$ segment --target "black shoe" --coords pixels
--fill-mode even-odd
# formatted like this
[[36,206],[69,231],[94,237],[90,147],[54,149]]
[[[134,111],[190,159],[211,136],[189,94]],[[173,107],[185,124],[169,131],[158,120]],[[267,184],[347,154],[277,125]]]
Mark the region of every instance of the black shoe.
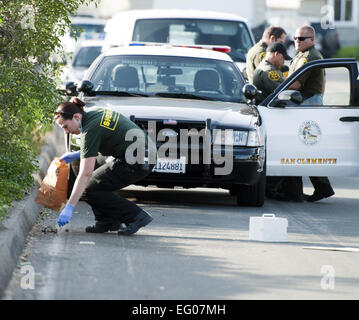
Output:
[[308,199],[310,196],[311,195],[303,194],[303,197],[304,201],[308,201]]
[[313,202],[318,201],[322,199],[327,198],[335,194],[334,192],[330,192],[324,195],[322,193],[314,191],[313,195],[309,196],[308,195],[307,201],[309,202]]
[[98,221],[94,226],[90,226],[86,227],[85,231],[89,233],[102,233],[110,231],[116,231],[120,229],[121,227],[121,223],[119,222],[106,222]]
[[147,212],[143,210],[141,210],[141,212],[135,216],[135,217],[132,221],[128,222],[126,222],[126,227],[121,229],[118,231],[118,235],[131,235],[137,232],[140,228],[145,226],[149,224],[153,219],[153,217]]

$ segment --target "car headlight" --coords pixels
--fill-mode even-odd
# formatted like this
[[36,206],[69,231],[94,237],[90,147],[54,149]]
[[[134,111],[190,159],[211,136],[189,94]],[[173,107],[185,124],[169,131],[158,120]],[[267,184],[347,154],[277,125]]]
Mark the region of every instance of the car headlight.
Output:
[[214,144],[217,145],[225,145],[242,146],[246,146],[247,144],[248,135],[248,131],[243,131],[228,129],[224,129],[226,130],[213,130],[215,131],[214,138]]
[[214,145],[224,145],[243,146],[254,147],[261,146],[261,139],[260,132],[257,130],[244,131],[240,130],[227,129],[223,130],[214,130]]
[[247,146],[251,147],[255,147],[263,145],[262,144],[260,132],[257,130],[250,130],[248,136]]

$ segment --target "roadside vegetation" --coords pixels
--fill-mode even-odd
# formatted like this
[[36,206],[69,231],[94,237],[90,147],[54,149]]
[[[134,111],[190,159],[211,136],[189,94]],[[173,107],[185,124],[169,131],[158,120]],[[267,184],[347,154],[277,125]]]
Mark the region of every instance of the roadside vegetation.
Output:
[[341,47],[341,48],[338,53],[333,57],[337,58],[357,58],[355,59],[359,60],[359,46],[344,46],[346,47]]
[[70,27],[69,15],[75,13],[81,4],[97,3],[101,0],[0,0],[0,220],[5,216],[12,202],[22,199],[33,183],[32,175],[37,169],[36,157],[40,148],[43,135],[53,127],[52,117],[54,109],[61,100],[61,96],[56,87],[56,80],[59,75],[60,68],[59,64],[51,62],[50,53],[62,54],[62,47],[59,39]]

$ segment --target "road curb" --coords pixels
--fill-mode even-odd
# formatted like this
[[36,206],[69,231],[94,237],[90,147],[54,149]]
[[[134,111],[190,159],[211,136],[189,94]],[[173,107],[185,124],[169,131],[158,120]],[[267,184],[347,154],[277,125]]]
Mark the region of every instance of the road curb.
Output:
[[25,245],[27,236],[35,223],[42,207],[34,201],[38,190],[39,184],[42,180],[53,158],[64,152],[64,138],[62,130],[59,127],[55,126],[52,132],[48,134],[46,141],[41,150],[41,152],[37,159],[39,163],[39,171],[34,176],[35,182],[28,195],[20,201],[14,203],[7,216],[0,224],[0,297],[2,297],[7,286],[12,276],[12,274],[18,262],[19,257]]

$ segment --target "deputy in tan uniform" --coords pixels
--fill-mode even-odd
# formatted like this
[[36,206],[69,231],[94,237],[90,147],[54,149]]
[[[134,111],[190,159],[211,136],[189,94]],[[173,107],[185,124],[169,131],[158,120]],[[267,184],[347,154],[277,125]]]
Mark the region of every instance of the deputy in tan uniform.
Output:
[[291,57],[287,53],[285,46],[279,42],[274,42],[267,47],[265,56],[254,72],[253,79],[253,83],[256,87],[256,88],[262,92],[261,97],[255,100],[259,102],[266,98],[269,95],[284,81],[284,77],[281,71],[284,64],[285,60],[291,60]]
[[[305,25],[297,29],[294,37],[295,43],[295,47],[298,53],[294,58],[289,69],[289,76],[306,63],[314,60],[323,59],[323,57],[319,51],[315,49],[315,30],[311,26]],[[323,105],[323,96],[325,84],[325,74],[324,69],[314,69],[313,71],[307,72],[291,85],[290,89],[300,91],[303,97],[303,105]],[[314,194],[305,197],[307,201],[312,202],[320,200],[334,195],[334,191],[327,177],[309,177],[314,188]],[[297,181],[288,186],[288,189],[299,190],[301,187],[301,191],[297,195],[299,198],[302,194],[302,178],[298,176]]]
[[284,43],[287,35],[284,29],[280,27],[274,26],[269,26],[264,32],[261,40],[252,47],[248,52],[246,60],[246,74],[249,82],[253,84],[253,77],[254,71],[259,64],[263,59],[266,54],[266,49],[271,43],[278,42]]
[[[289,76],[301,67],[308,62],[315,60],[323,59],[323,57],[319,51],[315,47],[315,31],[313,27],[304,25],[300,27],[296,30],[296,34],[294,38],[295,42],[295,47],[298,52],[294,58],[289,68]],[[324,69],[315,69],[306,73],[291,85],[290,89],[300,91],[303,97],[303,104],[318,105],[323,105],[323,95],[325,83],[325,76]]]

